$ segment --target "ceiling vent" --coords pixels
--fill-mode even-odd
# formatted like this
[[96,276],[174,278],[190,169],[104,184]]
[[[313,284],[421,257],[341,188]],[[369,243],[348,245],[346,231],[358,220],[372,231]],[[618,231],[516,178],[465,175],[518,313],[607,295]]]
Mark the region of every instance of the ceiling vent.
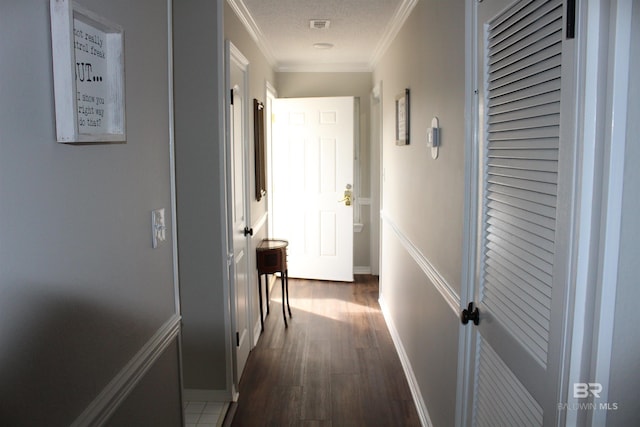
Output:
[[326,19],[313,19],[309,21],[311,30],[312,29],[325,29],[329,28],[330,24],[330,20]]

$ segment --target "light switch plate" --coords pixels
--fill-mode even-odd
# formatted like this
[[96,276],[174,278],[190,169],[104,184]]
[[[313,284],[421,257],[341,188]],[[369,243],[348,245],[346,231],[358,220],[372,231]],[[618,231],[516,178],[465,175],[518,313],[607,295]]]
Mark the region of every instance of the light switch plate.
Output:
[[164,208],[152,210],[152,246],[154,249],[158,247],[159,243],[166,240],[165,210]]

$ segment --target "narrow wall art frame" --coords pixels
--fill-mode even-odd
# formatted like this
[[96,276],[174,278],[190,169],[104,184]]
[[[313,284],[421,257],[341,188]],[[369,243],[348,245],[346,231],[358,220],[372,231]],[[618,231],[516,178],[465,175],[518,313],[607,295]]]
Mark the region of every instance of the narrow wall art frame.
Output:
[[264,104],[256,99],[254,99],[254,150],[255,172],[255,196],[257,201],[261,201],[266,194],[266,168],[265,135],[265,125],[264,121],[265,115],[265,109]]
[[395,135],[396,145],[402,146],[410,144],[410,92],[409,88],[406,88],[403,93],[396,96],[395,103]]

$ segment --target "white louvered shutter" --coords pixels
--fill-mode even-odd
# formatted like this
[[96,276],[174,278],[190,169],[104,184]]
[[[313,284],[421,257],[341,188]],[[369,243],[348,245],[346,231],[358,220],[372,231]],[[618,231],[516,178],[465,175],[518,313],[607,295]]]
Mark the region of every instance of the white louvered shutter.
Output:
[[[562,1],[527,0],[515,2],[486,24],[484,43],[484,144],[481,276],[479,300],[485,323],[485,332],[478,333],[474,424],[490,426],[542,425],[543,409],[539,403],[542,387],[537,379],[547,370],[555,251],[560,117],[563,10]],[[515,353],[509,349],[519,347]]]

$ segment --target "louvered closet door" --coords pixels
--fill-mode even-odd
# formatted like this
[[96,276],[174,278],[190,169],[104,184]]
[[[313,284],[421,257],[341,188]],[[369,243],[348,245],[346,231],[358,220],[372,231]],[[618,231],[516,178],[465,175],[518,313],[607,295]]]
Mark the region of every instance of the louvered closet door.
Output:
[[561,78],[563,43],[563,1],[502,1],[490,0],[478,4],[478,53],[479,71],[482,196],[479,287],[476,298],[481,314],[480,325],[476,327],[474,410],[474,426],[527,426],[550,425],[555,422],[559,398],[557,394],[559,365],[561,310],[555,310],[565,284],[556,276],[557,248],[557,217],[559,202],[559,169],[561,109]]

